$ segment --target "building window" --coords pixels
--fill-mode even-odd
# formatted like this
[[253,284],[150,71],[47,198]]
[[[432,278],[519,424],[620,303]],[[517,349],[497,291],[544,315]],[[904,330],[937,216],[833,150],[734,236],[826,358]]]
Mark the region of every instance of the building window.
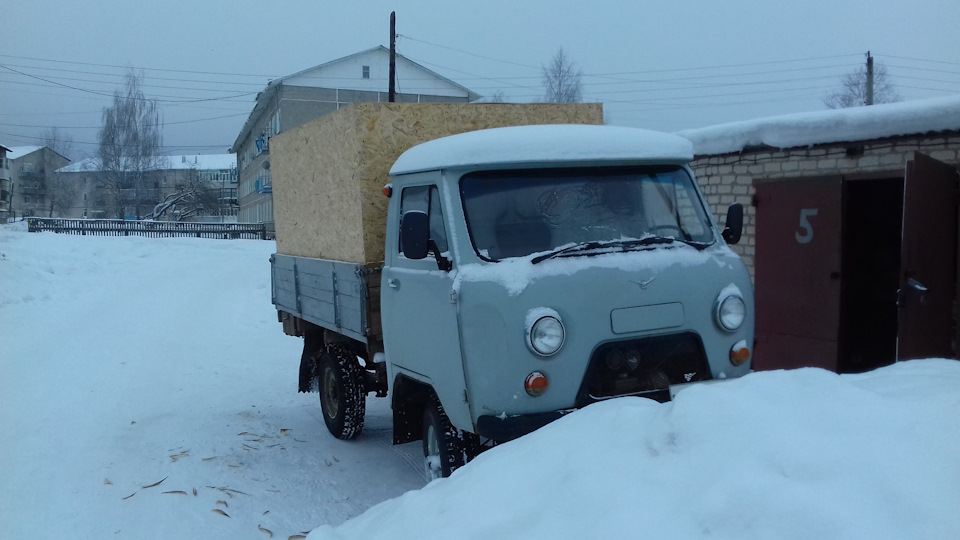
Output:
[[362,66],[362,78],[365,79],[369,79],[370,77],[370,66],[366,65]]

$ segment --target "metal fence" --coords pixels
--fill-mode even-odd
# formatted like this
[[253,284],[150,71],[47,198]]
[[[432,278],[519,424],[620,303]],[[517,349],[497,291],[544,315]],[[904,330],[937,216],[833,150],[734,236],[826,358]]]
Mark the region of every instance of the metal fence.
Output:
[[39,232],[48,231],[67,234],[102,236],[140,236],[157,238],[164,237],[187,237],[229,239],[267,239],[267,232],[265,224],[237,223],[217,223],[138,221],[95,219],[27,218],[29,232]]

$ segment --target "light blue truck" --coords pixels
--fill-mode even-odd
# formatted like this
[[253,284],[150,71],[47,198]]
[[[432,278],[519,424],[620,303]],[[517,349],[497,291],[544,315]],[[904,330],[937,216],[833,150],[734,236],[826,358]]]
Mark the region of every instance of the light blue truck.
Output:
[[690,142],[674,135],[608,126],[560,125],[501,128],[471,132],[426,142],[405,152],[391,168],[384,263],[365,265],[276,254],[271,258],[273,300],[286,333],[305,338],[300,373],[300,391],[318,390],[326,426],[334,436],[350,440],[361,432],[368,393],[391,399],[395,444],[422,440],[429,477],[447,476],[487,446],[522,436],[577,408],[618,396],[642,396],[665,402],[684,385],[741,376],[750,371],[754,334],[752,283],[744,264],[728,246],[740,240],[743,207],[731,205],[723,231],[714,223],[687,163],[693,158]]

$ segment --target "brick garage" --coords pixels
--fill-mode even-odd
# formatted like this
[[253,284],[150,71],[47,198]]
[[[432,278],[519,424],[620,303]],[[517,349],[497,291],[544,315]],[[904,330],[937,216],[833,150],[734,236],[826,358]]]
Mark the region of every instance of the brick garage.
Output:
[[759,369],[817,366],[841,372],[864,371],[899,359],[954,355],[957,338],[955,310],[957,271],[957,168],[960,163],[960,98],[933,100],[777,117],[680,132],[694,142],[696,157],[692,165],[713,214],[721,221],[730,203],[742,203],[745,210],[744,236],[734,250],[740,253],[754,277],[757,301],[757,357],[754,365]]

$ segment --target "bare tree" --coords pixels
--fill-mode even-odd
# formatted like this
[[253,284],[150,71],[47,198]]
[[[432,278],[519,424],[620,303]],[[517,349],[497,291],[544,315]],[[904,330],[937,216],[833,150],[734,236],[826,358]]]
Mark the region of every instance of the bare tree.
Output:
[[47,184],[47,196],[49,203],[49,210],[48,217],[52,217],[56,214],[61,217],[66,215],[70,210],[78,197],[80,192],[80,187],[76,182],[69,179],[67,175],[55,171],[48,177]]
[[[826,106],[832,109],[854,107],[867,105],[867,86],[868,76],[866,67],[863,66],[843,77],[841,89],[826,96],[823,101]],[[900,101],[900,96],[890,82],[885,66],[877,62],[873,75],[873,104],[890,103]]]
[[164,199],[154,206],[152,212],[143,219],[158,220],[164,218],[169,218],[174,221],[179,221],[202,213],[206,211],[220,211],[221,202],[219,198],[219,188],[206,181],[199,170],[195,168],[191,168],[186,172],[186,176],[178,184],[175,192],[167,195]]
[[70,155],[73,150],[73,137],[56,127],[52,127],[45,130],[42,134],[42,138],[44,145],[67,159],[71,159]]
[[165,167],[166,159],[162,155],[162,123],[156,101],[145,97],[142,90],[143,75],[132,70],[127,74],[123,91],[114,91],[113,104],[103,110],[103,122],[99,134],[99,147],[98,152],[101,165],[102,182],[115,209],[117,218],[123,218],[128,211],[132,209],[138,220],[143,214],[143,210],[154,206],[158,200],[157,191],[151,173]]
[[505,94],[503,90],[496,90],[489,99],[489,103],[505,103],[506,99]]
[[[54,171],[48,178],[46,185],[46,195],[49,202],[48,217],[54,217],[54,214],[63,215],[68,212],[79,193],[79,187],[62,175]],[[68,160],[73,148],[73,137],[55,126],[43,131],[42,138],[44,146]],[[54,167],[45,163],[45,169],[49,171]]]
[[582,101],[582,72],[566,55],[562,46],[553,58],[549,66],[542,66],[542,82],[545,92],[543,100],[549,103],[578,103]]

